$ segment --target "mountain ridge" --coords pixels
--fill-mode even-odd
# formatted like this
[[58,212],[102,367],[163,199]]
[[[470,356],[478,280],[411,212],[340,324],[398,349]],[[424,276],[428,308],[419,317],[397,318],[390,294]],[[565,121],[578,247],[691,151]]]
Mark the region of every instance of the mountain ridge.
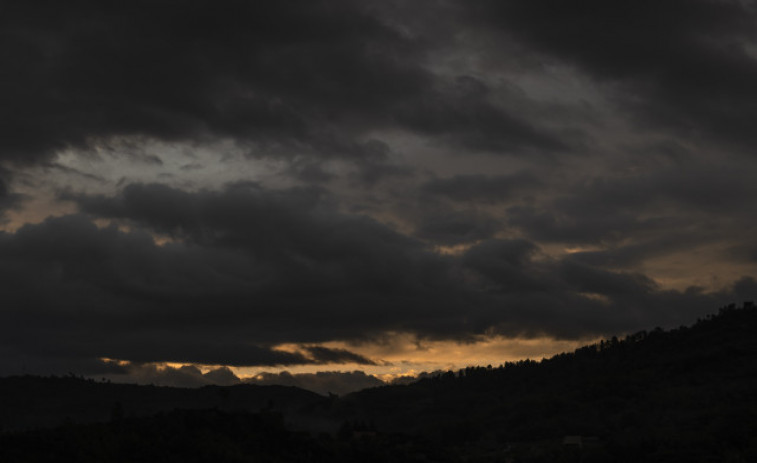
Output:
[[[396,460],[406,447],[425,456],[436,454],[437,461],[577,461],[728,461],[756,461],[757,453],[757,308],[749,301],[741,307],[730,305],[688,327],[670,330],[652,329],[590,345],[540,361],[525,360],[496,367],[471,367],[426,378],[408,385],[391,385],[363,390],[340,397],[324,397],[297,388],[245,385],[223,387],[210,385],[196,390],[98,383],[74,378],[36,379],[27,377],[0,379],[3,419],[36,411],[25,402],[43,389],[25,388],[27,399],[7,394],[9,383],[37,382],[58,385],[58,395],[51,397],[71,407],[85,398],[99,414],[93,433],[125,418],[154,427],[154,420],[199,421],[209,426],[225,417],[245,423],[258,423],[262,418],[234,418],[240,413],[245,416],[279,416],[282,436],[291,431],[303,450],[338,462],[346,453],[361,459],[382,447],[388,461]],[[66,406],[49,412],[37,427],[60,424],[51,421],[66,411]],[[91,391],[123,391],[122,401],[114,401],[114,396],[82,393],[87,387]],[[95,414],[65,417],[64,423],[84,423]],[[171,409],[194,408],[193,413],[176,415]],[[60,430],[40,431],[43,441]],[[118,439],[119,433],[107,427],[109,439]],[[8,442],[25,433],[5,433]],[[9,402],[14,404],[15,415],[7,413]],[[436,451],[450,457],[445,460]]]

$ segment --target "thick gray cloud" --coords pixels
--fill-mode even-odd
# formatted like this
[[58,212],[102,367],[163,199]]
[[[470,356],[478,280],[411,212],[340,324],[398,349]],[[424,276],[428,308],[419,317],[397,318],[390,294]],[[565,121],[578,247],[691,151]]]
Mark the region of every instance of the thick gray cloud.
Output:
[[571,255],[571,260],[583,262],[590,265],[603,268],[629,268],[639,264],[652,257],[658,257],[684,251],[699,244],[703,238],[684,233],[670,233],[659,237],[638,243],[623,245],[610,249],[598,251],[586,251],[576,252]]
[[418,99],[405,101],[398,109],[397,116],[402,126],[429,135],[458,143],[464,148],[495,153],[510,153],[522,150],[542,152],[559,151],[569,151],[571,146],[560,140],[557,135],[536,127],[534,123],[529,122],[490,101],[489,90],[484,83],[470,76],[459,76],[450,87],[418,95]]
[[540,181],[533,173],[521,172],[512,175],[490,176],[479,174],[458,175],[448,178],[439,178],[429,181],[421,186],[421,190],[425,193],[447,197],[456,201],[465,201],[485,203],[495,203],[510,200],[514,196],[542,186]]
[[[724,165],[694,160],[682,165],[674,165],[622,175],[613,173],[590,177],[561,187],[553,198],[537,204],[519,204],[509,207],[506,212],[506,224],[519,228],[529,237],[544,242],[588,244],[625,242],[626,253],[632,252],[639,259],[647,258],[655,247],[661,251],[721,240],[728,235],[731,240],[741,239],[739,228],[754,227],[755,203],[753,199],[757,191],[757,186],[750,180],[755,173],[754,166],[748,163],[738,166],[734,163]],[[640,242],[627,243],[629,239],[640,239]],[[656,247],[653,243],[668,243]],[[629,254],[624,260],[633,259]]]
[[364,106],[383,106],[418,91],[429,80],[425,72],[410,64],[418,59],[417,47],[348,2],[298,2],[286,5],[227,2],[223,4],[197,3],[180,8],[170,2],[136,2],[107,6],[83,1],[71,6],[50,2],[32,7],[23,1],[5,4],[1,27],[5,38],[1,51],[3,62],[11,64],[9,88],[14,88],[3,106],[2,156],[17,159],[48,153],[69,145],[86,146],[100,138],[136,135],[169,140],[198,139],[208,136],[231,136],[263,143],[315,144],[322,151],[356,150],[360,145],[341,140],[324,125],[315,128],[313,121],[333,113],[343,117],[350,113],[362,114]]
[[[157,369],[154,361],[273,367],[309,364],[382,365],[381,360],[319,345],[327,341],[370,342],[392,332],[408,332],[422,338],[468,340],[482,334],[574,338],[686,323],[737,298],[755,299],[753,234],[757,227],[753,120],[757,119],[757,32],[754,3],[736,0],[431,2],[294,1],[290,2],[194,2],[178,8],[174,2],[11,2],[0,5],[0,213],[7,231],[0,233],[0,371],[111,371],[100,357],[132,360],[132,374],[196,385],[234,380],[227,370]],[[660,260],[701,251],[699,274],[679,278],[673,290],[663,282]],[[223,172],[228,148],[241,158],[233,175]],[[715,267],[728,274],[706,289],[693,283],[717,279]],[[274,348],[282,342],[299,346],[285,351]]]
[[[146,232],[121,232],[114,226],[98,228],[82,215],[52,219],[0,236],[0,275],[3,286],[2,338],[5,351],[45,357],[78,358],[107,357],[143,362],[169,361],[235,365],[275,365],[346,362],[369,364],[373,361],[347,351],[310,347],[294,353],[269,349],[277,343],[308,343],[330,340],[363,340],[386,331],[409,331],[424,337],[457,338],[493,331],[508,335],[543,334],[571,337],[642,328],[652,324],[679,324],[707,312],[732,294],[663,291],[643,275],[610,272],[575,260],[540,260],[537,246],[528,241],[487,240],[458,258],[437,256],[418,243],[366,218],[343,216],[305,190],[267,191],[254,186],[234,186],[222,192],[181,193],[147,185],[135,185],[116,198],[81,198],[82,207],[133,221],[149,229],[171,234],[182,242],[157,246]],[[173,213],[161,218],[149,215],[156,207]],[[581,293],[599,294],[604,300],[585,298]],[[148,191],[152,202],[138,200]]]
[[328,348],[321,346],[309,346],[304,348],[317,363],[334,364],[354,363],[364,365],[376,365],[374,361],[356,353],[343,349]]
[[753,1],[725,0],[683,0],[605,2],[597,0],[531,2],[527,0],[477,2],[469,8],[475,20],[535,51],[549,55],[569,65],[576,65],[601,82],[615,82],[622,85],[617,99],[635,115],[637,122],[647,127],[670,127],[689,137],[709,137],[750,148],[757,140],[750,123],[757,115],[757,84],[757,60],[749,47],[755,46],[757,10]]
[[470,211],[455,212],[451,211],[438,211],[433,214],[428,214],[422,217],[415,231],[415,236],[433,242],[445,245],[452,245],[472,242],[493,237],[496,233],[502,229],[502,223],[498,220],[483,214]]
[[11,192],[6,179],[11,174],[4,169],[0,168],[0,219],[2,221],[5,211],[18,207],[23,199],[23,195]]
[[[369,359],[344,350],[310,347],[294,353],[272,350],[266,346],[275,341],[284,342],[287,337],[263,335],[272,324],[281,329],[295,322],[291,313],[276,313],[276,306],[287,304],[276,299],[287,281],[280,273],[287,269],[266,268],[249,257],[225,249],[176,244],[157,247],[146,233],[122,233],[113,227],[99,229],[83,216],[69,216],[34,226],[26,226],[14,234],[0,236],[3,261],[1,269],[5,298],[3,314],[4,346],[21,354],[58,357],[92,356],[129,359],[137,362],[166,361],[237,365],[279,365],[316,363],[373,363]],[[305,298],[316,277],[312,272],[302,276],[298,289]],[[305,312],[296,314],[302,318],[320,318],[319,314],[307,315],[308,308],[298,302]],[[258,319],[261,311],[272,315],[268,320]],[[308,333],[302,340],[315,337],[315,333]],[[241,322],[251,326],[234,326]],[[290,299],[300,300],[295,293]]]
[[179,7],[170,1],[142,1],[105,5],[95,2],[29,4],[22,1],[6,2],[2,9],[0,59],[5,65],[0,132],[0,158],[29,163],[68,147],[85,148],[107,144],[113,139],[128,137],[199,142],[228,137],[256,152],[290,155],[314,153],[360,160],[377,155],[369,132],[383,128],[398,128],[441,137],[466,148],[489,150],[565,150],[566,145],[548,131],[489,100],[486,84],[473,77],[446,78],[431,71],[425,60],[434,44],[395,25],[368,3],[341,1],[294,1],[283,4],[238,2],[197,2]]
[[[656,297],[675,298],[676,292],[663,292],[645,276],[628,273],[616,273],[591,265],[581,258],[543,259],[538,246],[529,240],[485,240],[458,257],[436,255],[423,244],[368,218],[337,213],[328,195],[317,195],[318,190],[298,189],[272,191],[255,185],[233,185],[222,191],[189,193],[158,185],[131,185],[116,197],[70,196],[87,212],[136,224],[184,241],[159,248],[147,242],[149,259],[164,263],[151,270],[142,265],[141,285],[123,286],[118,296],[146,300],[163,295],[161,312],[177,315],[176,323],[193,326],[194,317],[204,318],[211,305],[215,315],[206,326],[245,326],[254,337],[265,342],[306,342],[334,339],[353,339],[387,330],[408,330],[424,336],[456,336],[481,332],[493,326],[505,326],[504,333],[539,332],[573,336],[623,329],[658,320],[684,320],[692,313],[707,309],[718,297],[704,294],[692,304],[688,297],[661,310]],[[624,306],[643,302],[633,320],[611,309],[615,305]],[[96,230],[89,231],[130,241],[140,235],[119,233],[112,229]],[[593,321],[587,325],[565,323],[581,310]],[[604,303],[579,295],[590,292],[607,297]],[[48,222],[47,227],[66,221],[83,222],[83,217]],[[39,253],[54,257],[55,244]],[[41,226],[12,237],[20,240]],[[101,270],[85,280],[96,283]],[[129,282],[123,275],[110,284]],[[85,256],[93,252],[78,250],[73,254]]]

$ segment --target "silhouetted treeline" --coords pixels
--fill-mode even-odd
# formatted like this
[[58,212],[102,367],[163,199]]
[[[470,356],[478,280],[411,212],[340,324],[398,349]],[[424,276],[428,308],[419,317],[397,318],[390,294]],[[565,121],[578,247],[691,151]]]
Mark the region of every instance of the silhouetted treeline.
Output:
[[[111,385],[68,378],[57,379],[21,378],[0,380],[0,392],[13,393],[13,387],[38,387],[14,397],[28,397],[10,407],[16,413],[37,413],[41,403],[59,404],[60,409],[44,412],[59,419],[67,409],[65,398],[90,396],[89,406],[109,423],[65,426],[53,429],[3,435],[0,445],[0,461],[52,461],[44,458],[56,455],[78,461],[395,461],[648,462],[757,461],[757,310],[752,303],[740,308],[729,306],[691,326],[670,330],[655,329],[608,340],[539,362],[528,360],[491,367],[473,367],[428,378],[406,386],[388,386],[361,391],[342,398],[318,396],[294,389],[205,388],[197,390]],[[147,398],[175,408],[213,408],[217,410],[170,413],[133,419],[151,408],[138,402]],[[53,399],[36,396],[53,390],[58,395]],[[30,456],[27,460],[11,460],[2,456]],[[267,405],[261,407],[262,395],[268,394]],[[114,401],[116,389],[122,400]]]
[[65,377],[44,377],[26,376],[0,378],[0,432],[56,426],[64,424],[102,422],[110,420],[115,412],[125,417],[150,416],[162,411],[170,411],[176,409],[204,409],[213,408],[229,411],[256,411],[270,409],[286,413],[323,398],[317,394],[294,387],[284,386],[239,385],[226,387],[210,386],[199,388],[178,388],[121,384],[79,378],[72,375]]
[[373,421],[381,429],[425,435],[443,444],[472,449],[490,446],[501,448],[507,443],[522,448],[540,447],[557,449],[551,454],[541,455],[536,451],[520,457],[527,461],[554,461],[565,449],[555,443],[567,436],[591,437],[591,454],[599,461],[717,461],[735,457],[735,461],[757,461],[757,310],[750,302],[742,308],[724,307],[718,314],[699,321],[693,326],[667,331],[660,329],[614,338],[539,362],[528,360],[504,364],[498,367],[474,367],[443,374],[403,387],[387,387],[361,391],[346,397],[337,404],[335,415]]
[[428,442],[403,435],[355,435],[349,426],[335,437],[327,433],[312,434],[288,430],[282,415],[270,412],[252,413],[232,413],[215,410],[180,410],[149,417],[115,419],[108,423],[68,425],[52,429],[38,430],[0,436],[0,461],[21,463],[54,462],[99,463],[105,462],[180,463],[204,462],[221,463],[297,462],[374,463],[433,461],[441,462],[456,461]]

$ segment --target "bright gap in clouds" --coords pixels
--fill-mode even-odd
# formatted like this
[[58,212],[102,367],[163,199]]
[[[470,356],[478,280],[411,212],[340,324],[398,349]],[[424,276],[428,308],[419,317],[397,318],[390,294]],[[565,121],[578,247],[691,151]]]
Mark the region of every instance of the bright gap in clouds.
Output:
[[[311,365],[284,368],[292,373],[313,372],[324,369],[333,369],[347,371],[358,369],[375,376],[389,378],[408,375],[413,376],[423,372],[455,370],[469,366],[484,365],[498,366],[504,363],[527,359],[541,360],[563,352],[571,352],[577,348],[598,341],[593,338],[574,340],[558,340],[550,337],[516,338],[477,336],[466,342],[460,342],[444,340],[418,340],[412,334],[388,334],[380,343],[352,344],[337,342],[323,343],[325,347],[349,350],[375,361],[378,365],[347,365],[341,368],[336,365],[325,366]],[[244,376],[267,370],[258,368],[238,368],[239,373]]]
[[[354,363],[333,363],[271,367],[247,367],[165,362],[136,366],[125,360],[107,359],[101,360],[124,368],[131,373],[105,376],[117,381],[179,386],[193,386],[218,383],[213,378],[213,371],[227,368],[242,382],[255,383],[289,375],[300,379],[302,385],[323,393],[318,387],[308,382],[307,378],[320,374],[351,375],[359,372],[367,376],[372,376],[389,385],[396,380],[411,381],[420,377],[425,373],[455,371],[471,366],[499,366],[505,363],[528,359],[539,360],[565,352],[570,352],[584,345],[598,342],[598,339],[560,340],[546,337],[528,338],[480,337],[464,342],[433,340],[418,340],[413,334],[389,334],[379,343],[354,344],[341,342],[330,342],[317,345],[331,349],[344,349],[372,360],[376,364],[370,365]],[[197,377],[178,378],[176,372],[191,372],[194,368],[203,375],[207,382],[195,382]],[[296,344],[284,344],[273,347],[276,351],[299,352],[303,346]],[[343,393],[358,389],[371,383],[360,382],[352,389],[343,389]],[[149,377],[144,374],[145,367],[150,371]]]

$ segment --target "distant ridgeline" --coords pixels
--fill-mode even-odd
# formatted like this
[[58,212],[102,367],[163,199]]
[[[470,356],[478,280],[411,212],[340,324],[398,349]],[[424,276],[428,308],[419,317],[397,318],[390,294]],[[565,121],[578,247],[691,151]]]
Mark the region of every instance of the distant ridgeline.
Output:
[[[751,302],[739,307],[731,305],[691,326],[667,331],[660,329],[614,338],[539,362],[526,360],[497,367],[473,367],[425,379],[406,386],[388,386],[360,391],[341,398],[326,398],[294,388],[210,387],[194,390],[96,383],[83,380],[22,377],[0,379],[0,417],[6,430],[53,425],[63,422],[106,421],[101,424],[63,426],[55,429],[3,434],[0,438],[0,461],[48,461],[33,457],[65,450],[76,461],[119,461],[119,452],[138,441],[137,448],[153,450],[131,457],[139,461],[195,461],[201,454],[206,461],[565,461],[689,461],[757,461],[757,309]],[[211,445],[199,438],[167,437],[163,431],[152,434],[139,429],[163,429],[195,433],[225,445]],[[174,460],[168,443],[181,441],[182,457]],[[289,444],[286,451],[256,441],[266,439]],[[207,410],[188,413],[153,414],[177,408]],[[217,425],[219,421],[238,423],[238,427]],[[83,406],[88,414],[74,413]],[[28,460],[18,460],[19,455],[30,455]]]
[[[471,367],[421,380],[421,382],[447,381],[453,379],[469,382],[475,382],[483,378],[491,378],[511,380],[511,375],[519,375],[528,370],[528,375],[550,374],[565,366],[576,367],[583,373],[599,373],[584,371],[587,366],[591,368],[598,367],[624,370],[641,367],[647,368],[658,367],[672,368],[669,373],[694,373],[694,369],[699,368],[716,359],[720,361],[722,356],[734,356],[757,355],[757,309],[752,301],[748,301],[740,308],[733,304],[720,308],[718,314],[699,319],[692,327],[683,326],[667,331],[659,327],[649,331],[644,330],[621,338],[615,337],[579,348],[571,353],[564,353],[539,361],[529,359],[515,362],[507,362],[497,368],[487,367]],[[492,387],[497,382],[485,381]]]
[[544,461],[555,461],[566,437],[585,436],[594,444],[584,451],[584,461],[589,461],[589,452],[598,461],[673,461],[673,454],[685,461],[726,461],[729,455],[750,456],[745,461],[757,461],[757,308],[749,301],[740,308],[732,305],[720,309],[719,314],[700,319],[694,326],[665,331],[658,328],[608,340],[538,362],[531,360],[508,363],[498,368],[474,367],[422,380],[407,387],[389,387],[359,391],[339,401],[340,415],[369,418],[380,428],[433,436],[446,444],[464,447],[505,442],[522,451],[516,461],[529,461],[524,450],[539,441],[538,449],[549,454]]

